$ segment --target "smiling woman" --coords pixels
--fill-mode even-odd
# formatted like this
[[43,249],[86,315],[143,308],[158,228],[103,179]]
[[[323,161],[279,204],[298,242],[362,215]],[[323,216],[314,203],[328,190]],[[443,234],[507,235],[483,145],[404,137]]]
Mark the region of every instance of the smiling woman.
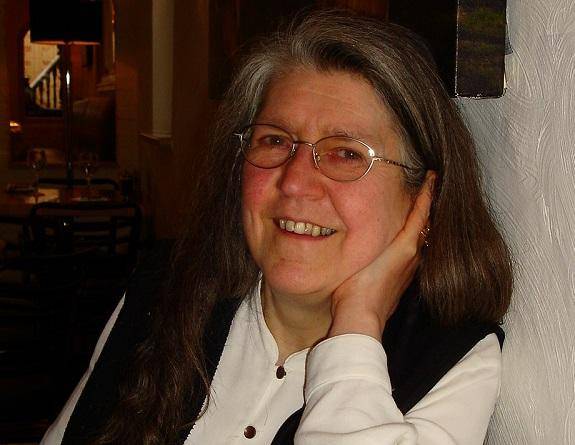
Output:
[[341,13],[314,13],[263,43],[247,56],[221,106],[220,118],[213,131],[208,166],[198,184],[202,200],[192,205],[193,220],[173,251],[144,262],[98,343],[91,366],[42,443],[234,444],[248,439],[259,444],[482,444],[499,389],[502,332],[498,325],[508,306],[511,290],[511,269],[506,247],[483,201],[473,143],[455,107],[443,89],[427,52],[416,36],[399,27]]
[[[306,145],[299,142],[290,159],[276,168],[259,168],[249,163],[244,164],[242,187],[242,208],[244,232],[251,255],[264,276],[263,299],[266,322],[294,328],[293,324],[278,320],[270,321],[278,312],[287,313],[296,310],[309,316],[316,330],[313,340],[323,338],[333,319],[330,309],[319,313],[311,308],[321,305],[330,308],[333,293],[348,279],[372,263],[385,249],[403,226],[413,204],[413,197],[404,186],[401,168],[384,164],[377,165],[365,176],[366,168],[362,168],[355,181],[337,181],[326,177],[322,167],[326,161],[317,152],[314,157]],[[336,133],[361,134],[367,144],[377,148],[380,155],[400,159],[400,137],[387,110],[368,82],[357,75],[339,71],[324,73],[309,69],[297,69],[270,83],[264,104],[254,120],[259,123],[283,124],[299,140],[319,140],[315,147],[320,147]],[[304,234],[295,235],[297,227],[306,224],[327,228],[331,235],[315,239]],[[282,219],[294,225],[294,231],[282,230],[278,223]],[[337,164],[336,173],[347,171],[349,161]],[[280,344],[280,361],[294,351],[289,348],[283,352]],[[416,236],[425,226],[426,216],[422,216],[422,227],[415,229]],[[310,344],[294,345],[297,351]],[[345,147],[355,145],[344,139]],[[381,338],[381,332],[374,332],[374,337]],[[334,147],[341,151],[341,141]],[[346,152],[358,153],[348,148]]]

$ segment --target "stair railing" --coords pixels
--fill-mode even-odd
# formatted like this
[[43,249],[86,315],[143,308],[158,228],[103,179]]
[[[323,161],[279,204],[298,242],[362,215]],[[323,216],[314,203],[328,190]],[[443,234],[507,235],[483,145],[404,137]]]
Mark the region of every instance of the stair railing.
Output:
[[38,75],[30,84],[29,87],[31,96],[35,99],[35,103],[39,106],[47,110],[60,110],[62,107],[60,93],[61,84],[60,63],[59,65],[60,56],[56,55],[53,59]]

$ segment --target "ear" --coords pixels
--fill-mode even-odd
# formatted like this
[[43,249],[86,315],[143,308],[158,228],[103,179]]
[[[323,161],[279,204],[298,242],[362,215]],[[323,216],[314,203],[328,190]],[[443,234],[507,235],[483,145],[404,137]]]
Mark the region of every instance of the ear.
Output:
[[420,188],[413,196],[414,204],[418,197],[423,193],[428,193],[431,199],[431,205],[433,205],[433,201],[435,196],[434,194],[435,190],[435,182],[437,178],[437,172],[433,170],[427,170],[424,180]]
[[431,196],[433,201],[435,189],[435,182],[437,178],[437,172],[433,170],[427,170],[426,175],[424,182],[423,187],[426,187]]

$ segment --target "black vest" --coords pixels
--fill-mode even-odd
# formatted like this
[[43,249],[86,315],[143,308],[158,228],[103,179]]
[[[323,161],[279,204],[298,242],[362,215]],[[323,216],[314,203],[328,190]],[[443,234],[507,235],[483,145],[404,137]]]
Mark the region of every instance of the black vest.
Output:
[[[386,325],[383,337],[383,343],[387,356],[393,397],[399,409],[405,414],[480,340],[490,333],[496,333],[502,345],[504,336],[503,332],[498,325],[474,323],[454,328],[443,328],[432,319],[414,288],[410,288],[403,297],[397,309]],[[117,401],[119,384],[135,346],[144,339],[150,324],[150,307],[164,280],[170,247],[165,244],[142,261],[133,277],[127,290],[124,305],[70,419],[62,441],[63,445],[84,445],[93,432],[97,431]],[[205,346],[207,354],[208,372],[211,379],[215,373],[239,299],[224,300],[217,308],[207,331]],[[303,411],[303,407],[287,418],[277,433],[271,445],[283,445],[292,444]],[[192,400],[186,408],[189,418],[194,419],[200,411],[203,400]],[[182,432],[179,443],[183,444],[189,432],[189,427]]]

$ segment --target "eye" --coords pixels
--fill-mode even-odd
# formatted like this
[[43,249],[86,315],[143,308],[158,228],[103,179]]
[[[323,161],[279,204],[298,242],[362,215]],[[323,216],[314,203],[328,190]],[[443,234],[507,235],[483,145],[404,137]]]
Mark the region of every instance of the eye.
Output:
[[271,134],[260,137],[257,142],[259,146],[260,145],[271,147],[291,147],[292,144],[290,139],[286,136],[279,134]]
[[338,148],[332,152],[333,154],[334,155],[344,160],[352,162],[353,161],[363,161],[363,155],[359,152],[349,148]]
[[323,160],[332,164],[365,164],[365,156],[360,150],[356,150],[352,148],[346,147],[333,147],[329,150],[324,152],[320,155]]

